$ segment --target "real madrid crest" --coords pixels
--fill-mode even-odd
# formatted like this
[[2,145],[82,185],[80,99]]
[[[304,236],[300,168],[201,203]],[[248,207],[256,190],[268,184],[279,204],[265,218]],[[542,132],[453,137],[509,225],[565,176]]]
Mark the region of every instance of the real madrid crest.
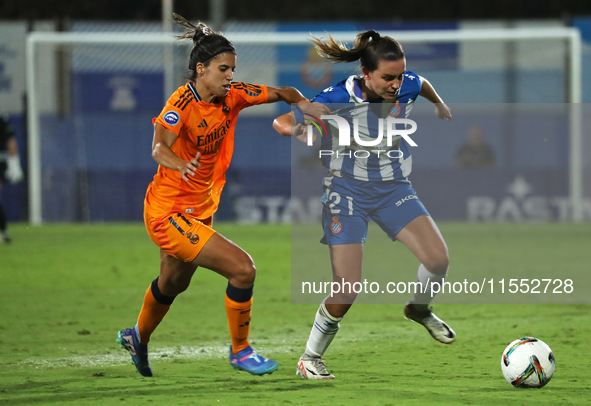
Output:
[[333,218],[333,222],[332,222],[330,227],[333,234],[339,234],[342,230],[342,225],[339,221],[338,216],[334,216]]
[[192,244],[196,245],[199,241],[199,236],[196,234],[189,232],[187,233],[187,237],[191,243]]

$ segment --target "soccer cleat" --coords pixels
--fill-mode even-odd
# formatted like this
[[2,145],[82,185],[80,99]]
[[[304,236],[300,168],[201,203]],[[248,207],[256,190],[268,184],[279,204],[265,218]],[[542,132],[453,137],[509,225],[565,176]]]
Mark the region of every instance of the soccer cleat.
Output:
[[0,234],[0,243],[10,243],[12,240],[11,235],[6,231],[2,231]]
[[138,334],[135,327],[134,328],[130,328],[119,331],[117,341],[121,346],[123,348],[129,351],[133,362],[137,370],[142,376],[149,377],[153,376],[151,367],[148,360],[148,346],[139,343]]
[[232,348],[230,345],[230,362],[233,369],[242,370],[254,375],[259,375],[270,374],[278,368],[278,363],[272,360],[266,358],[258,354],[249,346],[234,355],[232,352]]
[[455,340],[455,332],[443,321],[433,314],[430,307],[422,311],[416,309],[416,305],[411,302],[407,302],[405,306],[404,311],[406,318],[423,325],[429,332],[433,338],[442,343],[447,344],[452,344]]
[[296,375],[300,375],[303,379],[335,379],[335,376],[329,373],[326,368],[326,364],[324,362],[321,358],[314,358],[304,355],[299,359],[297,367]]

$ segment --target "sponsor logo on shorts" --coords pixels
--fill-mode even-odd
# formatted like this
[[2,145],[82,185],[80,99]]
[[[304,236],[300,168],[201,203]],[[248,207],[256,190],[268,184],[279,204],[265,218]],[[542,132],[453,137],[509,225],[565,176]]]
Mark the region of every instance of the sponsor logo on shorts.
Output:
[[333,219],[333,221],[330,226],[331,232],[334,234],[339,234],[342,230],[342,225],[339,221],[338,216],[334,216]]
[[403,198],[396,202],[396,207],[398,207],[407,201],[415,199],[418,199],[417,195],[410,195]]
[[192,244],[197,244],[199,241],[199,236],[196,234],[188,232],[186,235],[187,235],[187,237]]
[[169,111],[165,113],[163,117],[164,121],[170,125],[176,125],[178,124],[180,120],[179,115],[176,111]]

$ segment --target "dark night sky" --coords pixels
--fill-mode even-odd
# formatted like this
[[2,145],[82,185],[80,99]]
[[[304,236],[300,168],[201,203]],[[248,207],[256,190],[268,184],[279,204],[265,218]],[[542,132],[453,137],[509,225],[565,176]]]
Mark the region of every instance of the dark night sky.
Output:
[[[591,15],[591,1],[585,0],[406,0],[283,0],[226,0],[227,7],[226,14],[228,20],[370,20],[444,20],[467,19],[527,19],[566,18],[577,15]],[[9,19],[49,19],[138,20],[159,20],[161,16],[161,0],[154,0],[0,0],[0,20]],[[209,19],[209,0],[176,0],[174,11],[188,18],[205,20]]]

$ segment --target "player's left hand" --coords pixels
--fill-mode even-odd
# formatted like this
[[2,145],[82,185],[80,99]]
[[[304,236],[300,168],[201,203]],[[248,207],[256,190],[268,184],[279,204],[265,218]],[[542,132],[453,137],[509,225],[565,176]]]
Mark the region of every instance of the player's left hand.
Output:
[[24,175],[21,167],[20,160],[18,156],[9,156],[7,163],[6,178],[12,183],[18,183],[24,179]]
[[451,120],[451,113],[449,107],[444,103],[435,103],[435,114],[436,114],[438,118],[443,119]]

